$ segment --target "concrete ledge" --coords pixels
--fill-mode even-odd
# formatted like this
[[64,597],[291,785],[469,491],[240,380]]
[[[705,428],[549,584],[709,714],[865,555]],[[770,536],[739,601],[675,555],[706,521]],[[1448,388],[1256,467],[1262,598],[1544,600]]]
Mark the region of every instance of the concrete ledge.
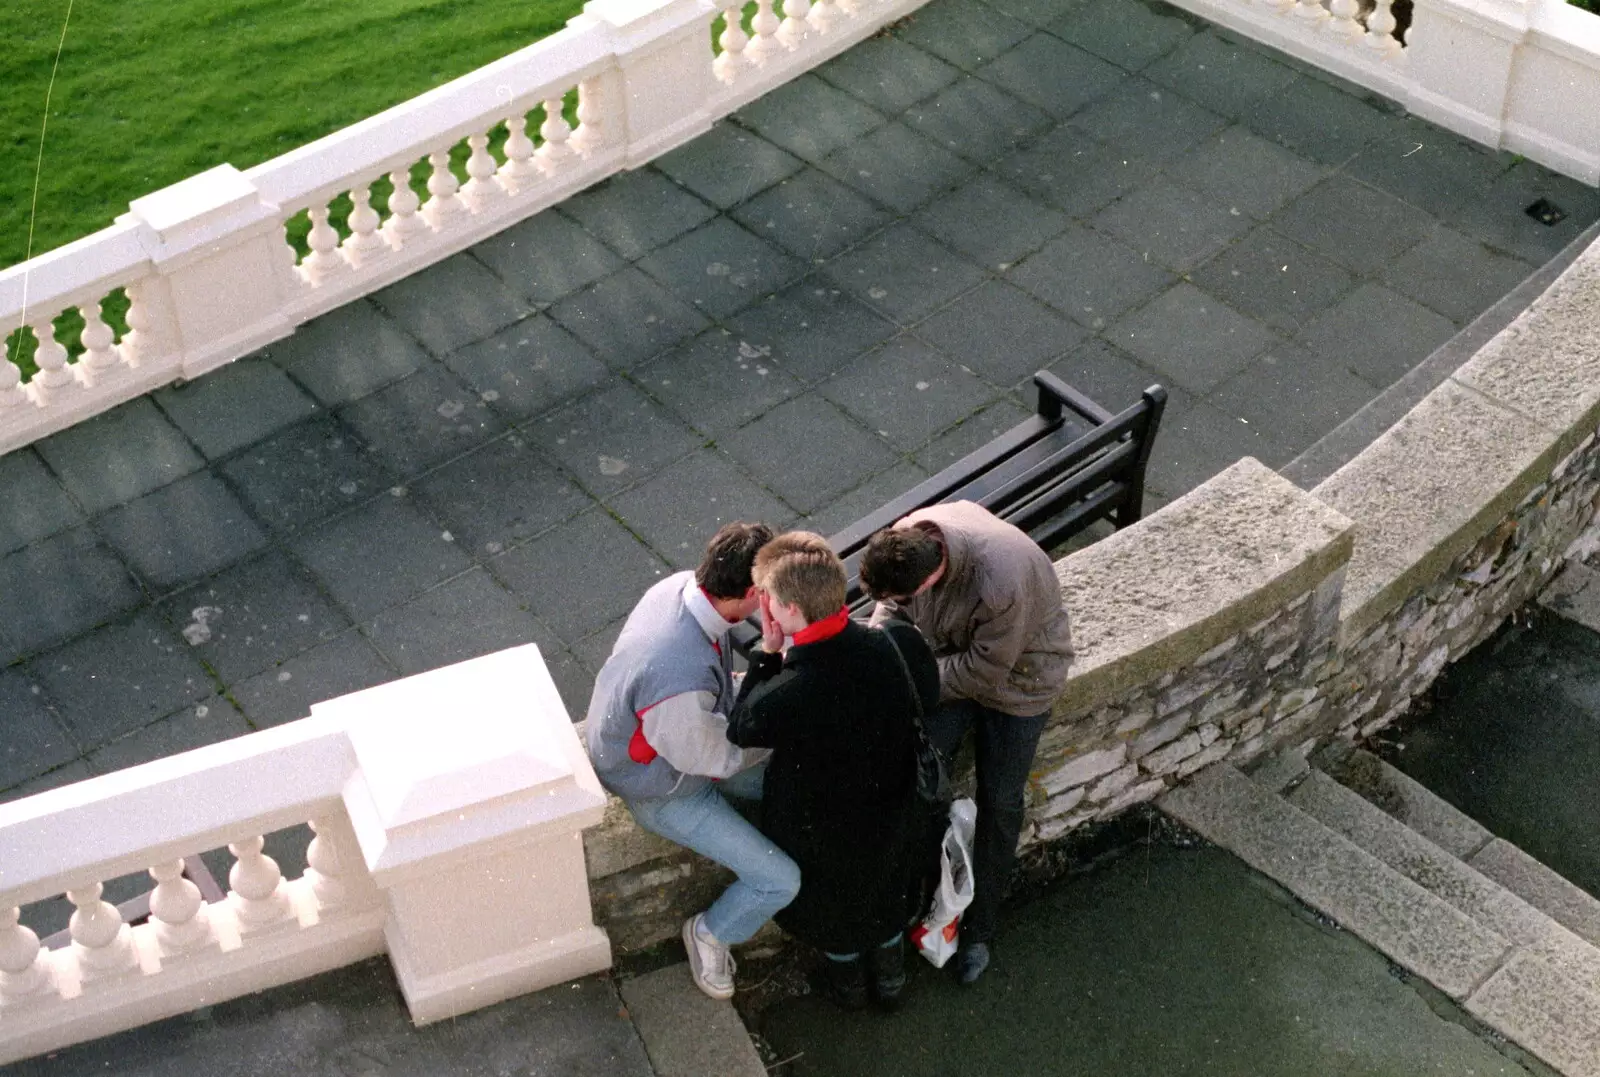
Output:
[[1519,954],[1491,977],[1464,1003],[1467,1011],[1570,1077],[1600,1073],[1600,997],[1563,976],[1537,955]]
[[1494,839],[1467,862],[1476,870],[1498,883],[1590,943],[1600,947],[1600,901],[1515,846],[1500,839]]
[[1492,833],[1404,773],[1364,750],[1358,750],[1333,774],[1340,782],[1444,851],[1465,861],[1494,840]]
[[1078,714],[1191,662],[1213,647],[1284,608],[1292,599],[1313,589],[1352,556],[1352,523],[1252,458],[1244,459],[1128,530],[1118,532],[1056,564],[1071,619],[1076,653],[1073,674],[1055,708],[1057,714]]
[[733,1005],[708,998],[692,984],[687,964],[677,964],[620,984],[621,993],[657,1077],[764,1077],[766,1071]]
[[1316,497],[1357,522],[1359,535],[1346,578],[1340,615],[1346,640],[1356,639],[1437,576],[1510,513],[1531,489],[1548,476],[1559,455],[1559,444],[1545,428],[1451,380],[1442,385],[1370,447],[1313,491]]

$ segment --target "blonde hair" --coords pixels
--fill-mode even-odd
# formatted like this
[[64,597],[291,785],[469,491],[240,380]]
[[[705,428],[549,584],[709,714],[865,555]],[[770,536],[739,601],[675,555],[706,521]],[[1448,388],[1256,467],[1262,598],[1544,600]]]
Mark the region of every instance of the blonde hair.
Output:
[[847,580],[843,563],[821,535],[803,531],[792,531],[780,535],[762,547],[756,555],[752,570],[755,585],[769,592],[781,602],[798,606],[809,623],[835,614],[844,604]]

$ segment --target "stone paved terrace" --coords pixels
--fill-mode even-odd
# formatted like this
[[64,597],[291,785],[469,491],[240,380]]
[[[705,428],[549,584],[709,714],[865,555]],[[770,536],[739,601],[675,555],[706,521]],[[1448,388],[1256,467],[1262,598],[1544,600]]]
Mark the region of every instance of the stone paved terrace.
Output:
[[[632,600],[661,573],[692,564],[704,536],[740,516],[831,532],[1025,415],[1027,376],[1046,366],[1115,410],[1157,381],[1173,393],[1152,466],[1152,505],[1181,494],[1245,453],[1281,467],[1431,353],[1600,216],[1597,192],[1510,156],[1490,154],[1328,78],[1141,0],[936,0],[917,15],[768,97],[656,164],[617,178],[191,385],[161,391],[0,460],[0,792],[11,797],[304,716],[311,702],[531,639],[542,645],[575,716]],[[1522,212],[1542,196],[1569,214],[1549,228]]]

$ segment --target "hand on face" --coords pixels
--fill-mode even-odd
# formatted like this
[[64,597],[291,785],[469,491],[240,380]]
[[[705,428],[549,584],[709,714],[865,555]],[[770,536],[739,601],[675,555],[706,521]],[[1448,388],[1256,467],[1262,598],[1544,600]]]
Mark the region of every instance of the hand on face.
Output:
[[761,591],[759,595],[762,631],[762,648],[769,653],[777,653],[783,649],[785,632],[774,616],[771,606],[772,598],[769,592]]

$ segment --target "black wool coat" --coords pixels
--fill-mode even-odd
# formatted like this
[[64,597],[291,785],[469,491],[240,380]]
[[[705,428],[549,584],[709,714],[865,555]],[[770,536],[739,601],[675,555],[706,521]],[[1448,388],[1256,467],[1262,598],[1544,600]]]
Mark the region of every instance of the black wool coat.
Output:
[[790,647],[787,656],[757,654],[729,716],[728,738],[738,746],[774,748],[764,782],[762,829],[801,869],[801,889],[796,899],[775,918],[790,934],[829,953],[855,953],[883,943],[904,927],[908,911],[908,885],[912,877],[911,839],[922,817],[914,783],[915,733],[912,690],[883,631],[892,632],[922,699],[925,714],[938,705],[939,669],[930,649],[913,626],[897,623],[882,631],[852,622],[830,639]]

